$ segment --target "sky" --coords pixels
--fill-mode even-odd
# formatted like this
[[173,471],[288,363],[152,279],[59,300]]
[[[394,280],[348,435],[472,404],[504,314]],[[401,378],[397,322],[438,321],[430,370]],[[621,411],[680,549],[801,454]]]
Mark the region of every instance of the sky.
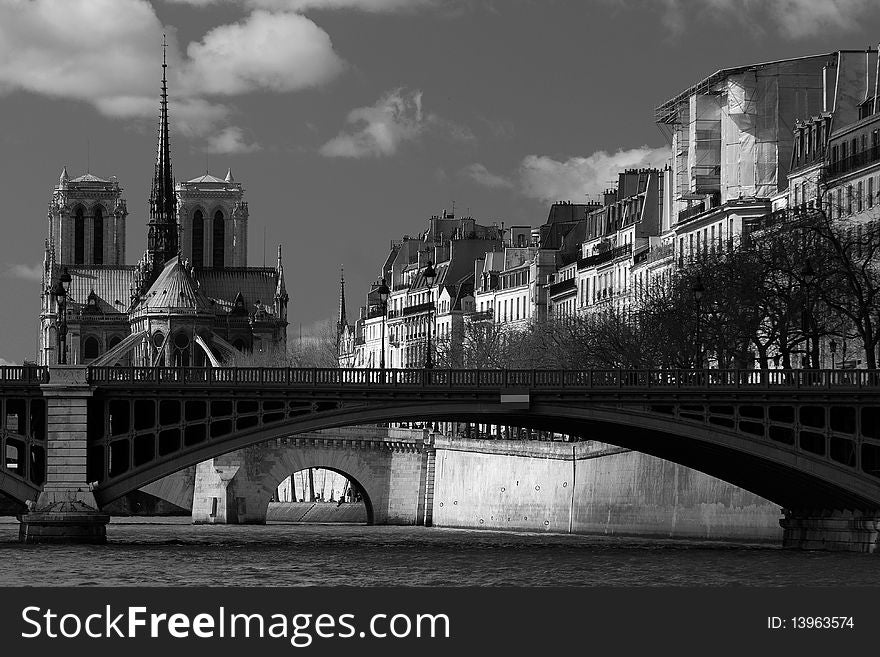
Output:
[[3,206],[0,257],[0,364],[35,358],[38,322],[40,276],[48,201],[64,165],[73,177],[86,173],[118,177],[129,205],[127,262],[135,263],[144,251],[151,177],[155,159],[163,32],[167,37],[173,168],[178,181],[209,172],[222,177],[230,167],[250,206],[249,265],[273,264],[277,244],[283,244],[291,338],[336,317],[340,266],[344,265],[349,319],[353,319],[393,240],[425,230],[429,216],[452,208],[481,222],[540,226],[554,200],[582,202],[612,185],[620,168],[664,165],[669,146],[652,120],[655,106],[721,68],[844,49],[875,47],[880,36],[880,13],[871,11],[873,0],[349,0],[0,0],[0,190]]

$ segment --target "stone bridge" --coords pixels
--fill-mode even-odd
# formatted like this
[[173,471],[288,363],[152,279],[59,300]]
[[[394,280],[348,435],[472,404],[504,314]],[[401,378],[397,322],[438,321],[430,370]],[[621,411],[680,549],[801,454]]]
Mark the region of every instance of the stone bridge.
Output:
[[192,511],[193,521],[197,523],[265,523],[269,501],[282,481],[293,473],[309,468],[324,468],[345,475],[359,492],[365,506],[368,524],[431,524],[431,501],[434,452],[428,431],[372,427],[345,427],[321,434],[317,432],[281,438],[232,452],[198,464],[195,476]]
[[[22,482],[43,486],[36,507],[73,500],[96,508],[177,470],[244,447],[313,430],[393,421],[426,420],[494,423],[573,434],[653,455],[707,473],[775,502],[786,510],[784,544],[874,551],[880,509],[880,373],[872,371],[721,371],[717,370],[597,371],[346,370],[342,369],[61,367],[7,372],[2,380],[4,403],[23,410],[29,424],[16,430],[31,450],[33,465],[17,466],[6,493],[21,496],[29,493]],[[46,454],[45,483],[39,481],[39,450]],[[46,431],[39,433],[41,407],[45,412]]]

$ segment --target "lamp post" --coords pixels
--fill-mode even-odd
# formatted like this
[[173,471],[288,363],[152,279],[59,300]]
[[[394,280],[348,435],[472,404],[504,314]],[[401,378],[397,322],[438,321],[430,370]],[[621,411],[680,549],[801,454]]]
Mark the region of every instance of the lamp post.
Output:
[[428,288],[429,298],[431,305],[429,311],[427,333],[427,347],[424,365],[425,369],[433,369],[433,359],[431,345],[431,326],[433,319],[433,302],[431,299],[431,292],[436,275],[436,273],[430,260],[423,271],[424,277]]
[[697,354],[697,369],[702,369],[702,363],[703,359],[701,337],[701,302],[705,293],[705,288],[700,278],[698,277],[691,289],[693,295],[696,311],[696,332]]
[[834,370],[835,368],[835,356],[837,348],[837,343],[833,338],[829,344],[829,348],[831,356],[831,369]]
[[386,280],[383,278],[377,290],[379,296],[382,314],[381,337],[380,366],[381,375],[384,383],[385,357],[385,327],[387,312],[387,302],[390,294],[390,290],[386,283]]
[[801,271],[801,275],[804,283],[805,308],[804,309],[806,340],[806,356],[804,360],[804,368],[810,368],[813,366],[812,359],[812,320],[810,300],[810,288],[815,276],[810,260],[807,259]]
[[64,267],[58,281],[51,291],[52,296],[54,296],[57,304],[59,320],[59,325],[57,333],[57,364],[67,365],[66,350],[66,336],[67,332],[66,309],[66,299],[68,290],[72,279],[66,267]]

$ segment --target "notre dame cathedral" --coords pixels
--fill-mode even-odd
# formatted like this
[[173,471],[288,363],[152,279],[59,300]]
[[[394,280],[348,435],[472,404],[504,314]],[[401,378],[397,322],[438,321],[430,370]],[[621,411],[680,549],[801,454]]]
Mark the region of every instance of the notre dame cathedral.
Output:
[[[151,191],[146,253],[135,265],[126,264],[126,232],[127,206],[117,179],[106,180],[89,173],[72,179],[64,167],[49,205],[42,286],[39,364],[78,364],[170,366],[215,366],[239,352],[286,347],[287,302],[280,247],[275,267],[247,267],[248,207],[241,184],[235,181],[230,170],[223,179],[208,174],[176,184],[172,173],[165,61],[163,65],[157,156]],[[70,280],[63,301],[66,322],[59,317],[58,282]]]

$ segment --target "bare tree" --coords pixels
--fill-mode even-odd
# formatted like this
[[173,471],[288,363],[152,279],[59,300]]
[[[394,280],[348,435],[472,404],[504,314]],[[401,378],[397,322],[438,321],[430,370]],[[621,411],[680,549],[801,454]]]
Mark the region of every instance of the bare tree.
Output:
[[252,367],[306,367],[335,368],[339,366],[336,354],[336,328],[334,323],[329,320],[320,324],[312,333],[294,341],[289,340],[286,349],[274,346],[260,350],[241,352],[225,360],[224,364],[231,366]]

